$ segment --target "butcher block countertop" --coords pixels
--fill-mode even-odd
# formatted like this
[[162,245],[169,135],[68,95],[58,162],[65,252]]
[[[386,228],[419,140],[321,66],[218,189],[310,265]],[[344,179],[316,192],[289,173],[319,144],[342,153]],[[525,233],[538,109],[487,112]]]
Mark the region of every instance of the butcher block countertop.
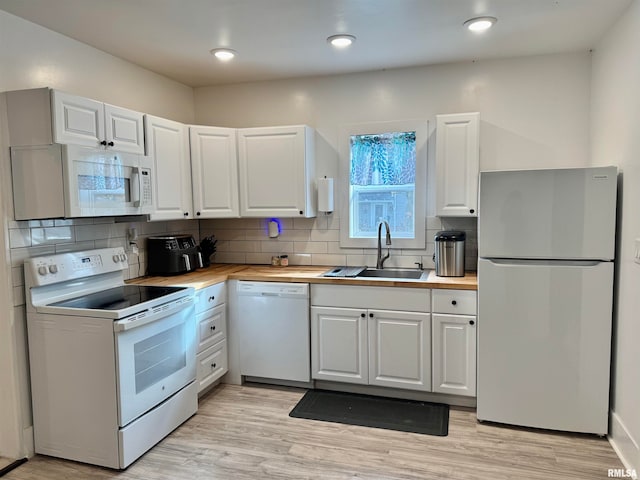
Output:
[[262,265],[214,264],[209,267],[185,274],[172,276],[153,276],[141,277],[130,280],[126,283],[141,285],[173,285],[188,286],[199,289],[231,279],[238,280],[291,282],[321,284],[373,286],[393,286],[415,288],[477,290],[477,277],[475,272],[467,272],[464,277],[438,277],[433,270],[429,272],[429,277],[425,280],[385,279],[329,277],[322,277],[322,274],[329,270],[331,266],[299,266],[277,267]]

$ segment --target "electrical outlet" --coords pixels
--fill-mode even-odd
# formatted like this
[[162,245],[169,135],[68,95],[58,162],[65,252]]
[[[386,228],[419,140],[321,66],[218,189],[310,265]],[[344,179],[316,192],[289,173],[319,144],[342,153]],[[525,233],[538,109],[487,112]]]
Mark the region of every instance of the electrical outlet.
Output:
[[635,240],[634,257],[634,261],[639,264],[640,264],[640,238],[636,238]]

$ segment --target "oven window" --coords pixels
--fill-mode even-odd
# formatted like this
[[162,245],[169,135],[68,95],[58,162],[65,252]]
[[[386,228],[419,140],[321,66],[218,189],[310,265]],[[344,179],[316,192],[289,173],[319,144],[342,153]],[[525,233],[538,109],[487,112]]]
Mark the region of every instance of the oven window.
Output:
[[135,388],[137,394],[177,372],[186,366],[186,353],[184,333],[185,325],[181,324],[138,342],[134,346],[135,378]]

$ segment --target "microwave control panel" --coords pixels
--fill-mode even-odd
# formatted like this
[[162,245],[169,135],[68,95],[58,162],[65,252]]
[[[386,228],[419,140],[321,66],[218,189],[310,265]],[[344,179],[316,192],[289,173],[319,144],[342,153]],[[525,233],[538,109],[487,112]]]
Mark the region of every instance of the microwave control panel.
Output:
[[152,205],[152,193],[151,176],[150,169],[143,168],[140,172],[142,180],[141,203],[143,205]]

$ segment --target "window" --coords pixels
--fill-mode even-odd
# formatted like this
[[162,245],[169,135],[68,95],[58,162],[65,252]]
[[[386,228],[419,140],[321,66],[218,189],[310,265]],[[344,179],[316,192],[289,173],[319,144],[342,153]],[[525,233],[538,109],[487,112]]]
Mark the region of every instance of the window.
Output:
[[426,122],[391,122],[350,126],[343,129],[341,137],[341,177],[348,180],[344,182],[341,222],[341,247],[375,247],[379,222],[386,221],[390,225],[394,248],[425,248],[426,176],[426,138],[427,126]]

